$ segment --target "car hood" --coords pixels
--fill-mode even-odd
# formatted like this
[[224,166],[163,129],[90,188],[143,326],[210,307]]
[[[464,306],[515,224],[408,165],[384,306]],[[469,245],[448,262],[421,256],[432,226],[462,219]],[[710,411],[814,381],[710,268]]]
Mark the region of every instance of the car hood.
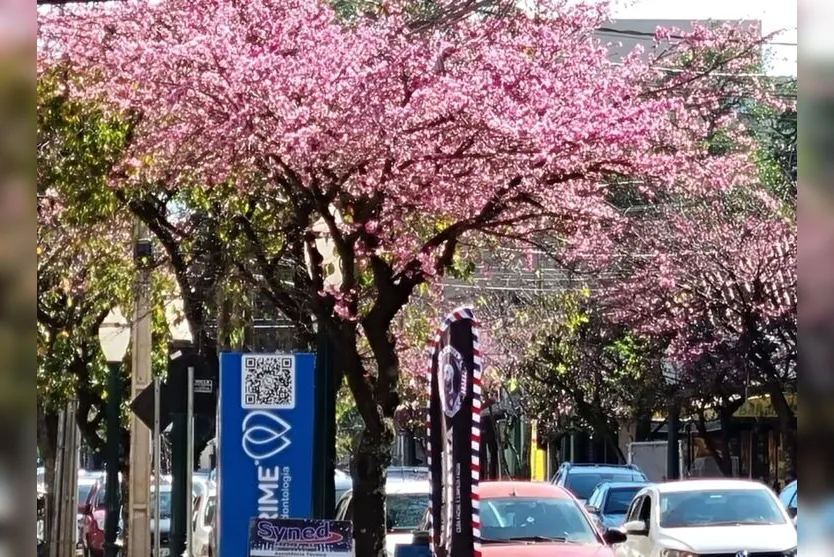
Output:
[[537,542],[528,544],[510,543],[505,544],[493,543],[481,545],[481,557],[612,557],[613,553],[610,548],[598,544],[588,545],[583,545],[552,543]]
[[792,524],[788,523],[783,525],[755,525],[733,526],[677,528],[663,530],[658,540],[664,547],[685,549],[698,553],[732,553],[745,550],[752,552],[766,552],[783,551],[797,547],[797,530]]

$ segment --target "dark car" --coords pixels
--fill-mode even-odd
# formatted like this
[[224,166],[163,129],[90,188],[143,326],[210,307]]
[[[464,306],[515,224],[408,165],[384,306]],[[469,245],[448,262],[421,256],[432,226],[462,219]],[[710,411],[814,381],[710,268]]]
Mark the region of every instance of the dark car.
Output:
[[634,497],[648,482],[641,481],[637,482],[603,482],[596,487],[586,502],[586,509],[598,522],[604,529],[620,527],[624,522],[629,507]]
[[631,464],[623,465],[601,464],[583,464],[563,463],[554,476],[551,483],[565,488],[573,494],[580,502],[585,503],[596,487],[603,482],[647,482],[648,480],[644,473],[635,465]]

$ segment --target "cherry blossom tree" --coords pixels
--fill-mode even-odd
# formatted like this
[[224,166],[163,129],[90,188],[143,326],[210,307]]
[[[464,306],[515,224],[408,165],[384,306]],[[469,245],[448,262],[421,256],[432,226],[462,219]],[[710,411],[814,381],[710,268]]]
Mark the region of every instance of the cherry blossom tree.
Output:
[[[659,56],[636,52],[615,65],[591,33],[608,17],[604,5],[563,2],[542,3],[535,15],[515,10],[496,18],[452,18],[442,31],[407,32],[409,19],[398,3],[385,4],[374,16],[341,22],[329,6],[313,1],[283,0],[146,2],[135,0],[95,10],[82,8],[43,15],[39,29],[42,66],[61,60],[84,76],[73,93],[128,113],[138,121],[131,152],[119,173],[121,191],[132,194],[227,192],[222,216],[234,215],[235,237],[218,239],[246,247],[247,276],[302,320],[312,315],[334,341],[339,363],[365,426],[352,467],[355,505],[364,511],[355,517],[357,555],[384,555],[384,481],[392,444],[401,366],[392,324],[419,285],[434,281],[451,267],[462,240],[479,234],[509,242],[531,242],[543,235],[557,240],[559,250],[575,257],[600,257],[609,232],[617,229],[622,216],[610,204],[605,190],[613,175],[639,179],[643,195],[726,190],[752,171],[744,144],[720,157],[711,156],[702,140],[712,126],[701,115],[721,102],[710,81],[712,74],[736,72],[758,56],[759,37],[743,30],[699,28],[675,46],[679,56],[688,54],[689,66],[671,76],[655,68]],[[318,223],[335,245],[343,280],[327,284],[317,241]],[[175,251],[177,241],[162,210],[156,212],[154,233],[170,235],[165,249]],[[293,280],[279,280],[277,267],[289,260]],[[721,119],[722,130],[731,136],[736,129],[732,113]],[[270,243],[253,223],[268,224]],[[370,366],[360,352],[366,344],[374,360]],[[701,56],[706,48],[733,55]]]
[[738,408],[748,394],[760,393],[768,395],[779,417],[788,452],[792,454],[791,432],[795,430],[795,414],[787,393],[795,393],[797,372],[796,269],[796,226],[791,216],[785,216],[780,203],[752,187],[716,197],[698,199],[658,209],[663,215],[643,221],[637,242],[628,247],[633,256],[628,259],[633,268],[628,277],[614,285],[618,318],[646,335],[669,340],[667,357],[681,365],[685,372],[681,388],[698,394],[698,404],[715,410],[726,419]]

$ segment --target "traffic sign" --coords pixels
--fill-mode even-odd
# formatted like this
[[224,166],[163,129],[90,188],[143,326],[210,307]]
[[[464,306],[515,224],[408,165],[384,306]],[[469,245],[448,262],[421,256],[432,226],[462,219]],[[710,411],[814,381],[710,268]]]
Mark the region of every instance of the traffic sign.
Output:
[[[130,407],[139,420],[143,422],[149,429],[153,430],[154,424],[154,420],[155,390],[152,382],[140,392],[130,403]],[[164,430],[172,421],[172,414],[166,404],[166,396],[161,396],[160,413],[160,430]],[[161,383],[161,390],[165,388],[165,383]]]
[[[166,379],[160,385],[161,400],[160,405],[160,431],[165,429],[172,423],[174,414],[186,412],[187,398],[187,380],[189,367],[194,368],[194,416],[204,415],[213,417],[216,411],[217,391],[217,383],[195,349],[190,346],[173,346]],[[155,396],[152,382],[136,396],[130,404],[130,408],[149,429],[153,429]]]

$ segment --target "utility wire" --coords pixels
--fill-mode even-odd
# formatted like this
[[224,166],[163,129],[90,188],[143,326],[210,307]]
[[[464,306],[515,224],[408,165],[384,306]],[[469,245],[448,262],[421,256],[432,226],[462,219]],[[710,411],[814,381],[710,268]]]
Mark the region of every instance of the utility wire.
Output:
[[[655,39],[655,33],[643,31],[616,29],[614,28],[602,27],[597,29],[596,34],[606,34],[618,36],[625,36],[642,39]],[[763,44],[777,46],[797,46],[797,43],[774,41],[768,41]],[[677,40],[684,40],[688,38],[681,35],[670,35],[669,38]]]

